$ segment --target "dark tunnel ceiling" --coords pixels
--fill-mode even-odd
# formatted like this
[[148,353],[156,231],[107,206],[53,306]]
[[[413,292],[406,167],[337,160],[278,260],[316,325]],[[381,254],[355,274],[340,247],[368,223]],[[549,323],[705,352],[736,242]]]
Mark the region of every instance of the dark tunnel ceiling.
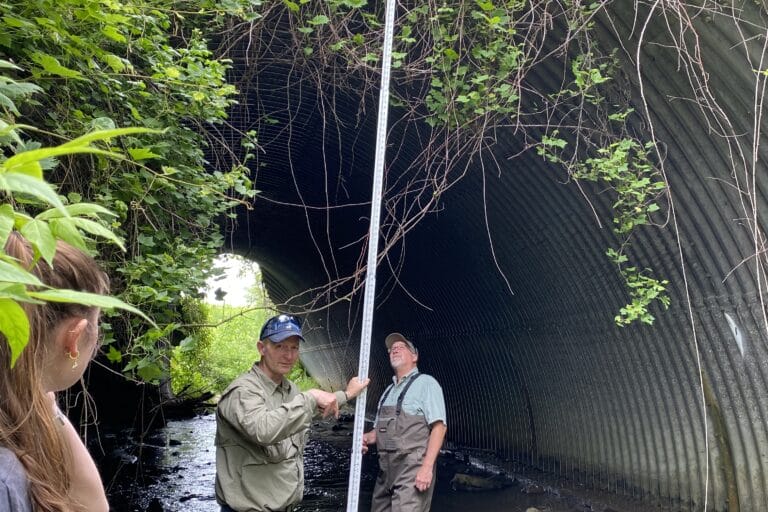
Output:
[[[369,410],[391,376],[381,340],[393,329],[411,336],[421,349],[420,368],[442,382],[449,406],[449,440],[456,445],[492,451],[498,455],[599,488],[640,497],[648,503],[673,504],[692,509],[725,510],[727,494],[735,490],[742,511],[768,510],[768,380],[762,244],[765,220],[765,76],[755,70],[766,69],[766,11],[759,2],[737,3],[734,16],[720,15],[722,3],[687,8],[698,38],[707,84],[720,111],[702,107],[707,98],[689,81],[693,72],[671,47],[676,27],[657,5],[626,2],[611,3],[597,20],[600,43],[617,51],[628,101],[639,112],[649,112],[637,128],[661,142],[673,211],[633,236],[633,254],[639,267],[649,267],[669,281],[670,310],[653,309],[655,324],[617,327],[613,318],[629,298],[621,277],[604,252],[619,242],[610,227],[612,197],[597,185],[571,182],[564,170],[527,150],[514,128],[497,128],[487,149],[464,162],[459,151],[457,169],[466,174],[429,206],[417,223],[403,224],[432,199],[431,184],[419,182],[427,126],[391,122],[380,248],[385,250],[378,267]],[[239,129],[258,129],[261,150],[252,169],[259,194],[251,211],[242,211],[230,236],[234,250],[260,262],[272,299],[296,309],[317,308],[306,317],[310,332],[301,358],[312,375],[327,386],[338,386],[357,371],[362,303],[360,290],[349,300],[344,296],[363,283],[376,121],[376,93],[356,94],[354,84],[333,93],[333,105],[320,103],[318,90],[301,74],[307,70],[270,59],[267,51],[252,48],[247,60],[242,50],[231,50],[246,95],[231,119]],[[562,61],[544,63],[529,80],[542,90],[558,90]]]

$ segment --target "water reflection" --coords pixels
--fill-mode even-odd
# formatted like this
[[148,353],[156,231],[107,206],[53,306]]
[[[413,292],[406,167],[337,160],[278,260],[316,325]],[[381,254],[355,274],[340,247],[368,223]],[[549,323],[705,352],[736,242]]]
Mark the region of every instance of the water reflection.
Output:
[[[215,418],[212,414],[187,420],[173,421],[147,438],[143,444],[136,444],[132,430],[108,434],[102,433],[102,443],[108,454],[100,463],[113,512],[219,512],[214,496],[215,450],[213,443],[216,427]],[[560,489],[543,486],[521,477],[513,478],[505,474],[496,475],[509,480],[501,489],[478,492],[455,491],[456,481],[451,481],[457,471],[469,473],[479,465],[470,457],[459,452],[438,458],[439,476],[432,507],[433,512],[481,511],[486,512],[524,512],[532,507],[539,512],[569,512],[641,510],[606,505]],[[314,423],[305,455],[305,498],[298,510],[302,512],[326,512],[346,510],[350,446],[352,442],[352,423],[338,423],[334,420]],[[360,495],[360,512],[370,512],[370,501],[376,474],[376,459],[364,456]],[[485,472],[495,478],[492,470]]]

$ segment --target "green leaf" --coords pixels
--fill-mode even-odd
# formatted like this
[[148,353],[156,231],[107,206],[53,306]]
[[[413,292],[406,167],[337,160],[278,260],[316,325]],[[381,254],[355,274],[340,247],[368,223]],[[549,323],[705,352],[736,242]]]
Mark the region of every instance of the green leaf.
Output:
[[19,302],[25,302],[39,304],[43,304],[43,302],[33,299],[28,295],[26,287],[20,283],[0,283],[0,298],[10,299]]
[[24,174],[12,172],[4,173],[0,172],[0,190],[5,190],[14,193],[23,193],[42,200],[58,208],[64,208],[64,206],[54,189],[48,183]]
[[4,335],[11,350],[11,359],[10,366],[13,368],[17,359],[29,341],[30,331],[29,321],[24,310],[19,304],[12,300],[8,299],[0,299],[0,331]]
[[[0,69],[10,69],[21,70],[22,68],[9,61],[0,58]],[[4,15],[3,21],[12,26],[13,26],[9,21],[9,17]],[[18,27],[22,27],[21,23],[18,24],[20,25],[15,25]]]
[[101,31],[104,35],[113,40],[117,42],[122,43],[126,42],[126,39],[124,35],[118,31],[116,27],[112,25],[106,25]]
[[446,48],[443,52],[446,58],[450,61],[454,61],[458,59],[459,58],[459,54],[454,50],[450,48]]
[[323,15],[318,15],[308,21],[309,24],[314,25],[323,25],[328,23],[329,22],[329,18],[327,16]]
[[102,130],[113,130],[117,128],[115,122],[112,118],[105,116],[93,118],[90,122],[90,131],[94,132]]
[[125,64],[122,59],[115,55],[107,53],[101,56],[102,60],[116,73],[122,72],[125,68]]
[[19,283],[34,286],[43,286],[43,283],[35,276],[20,266],[18,263],[0,260],[0,282]]
[[0,205],[0,248],[4,248],[9,235],[15,223],[13,208],[8,204]]
[[159,380],[163,375],[163,371],[158,364],[153,362],[145,365],[141,365],[137,371],[138,374],[141,379],[147,382],[155,382]]
[[37,220],[34,220],[25,224],[20,230],[21,234],[27,239],[49,265],[53,266],[53,260],[56,250],[56,240],[46,222]]
[[50,289],[42,291],[32,291],[28,292],[29,296],[49,302],[64,303],[75,303],[107,309],[120,309],[131,312],[138,315],[148,321],[151,325],[155,326],[154,322],[140,310],[112,296],[102,295],[65,289]]
[[71,221],[77,227],[91,234],[102,237],[112,242],[124,251],[125,247],[121,239],[110,230],[98,222],[83,218],[74,217]]
[[14,102],[8,97],[0,92],[0,105],[5,107],[11,112],[16,115],[20,115],[20,113],[16,107]]
[[0,165],[0,172],[15,172],[25,174],[42,179],[42,169],[38,161],[58,156],[82,153],[97,154],[115,158],[123,158],[119,153],[112,152],[86,146],[71,146],[66,144],[50,148],[43,148],[26,151],[13,156]]
[[155,158],[159,158],[161,156],[153,152],[149,149],[145,148],[131,148],[127,150],[132,159],[137,161]]
[[101,140],[105,140],[124,135],[139,134],[143,133],[152,134],[157,134],[164,133],[165,130],[160,130],[138,127],[129,127],[127,128],[121,128],[105,130],[99,130],[86,134],[61,145],[58,147],[66,148],[86,146],[92,142]]
[[117,363],[121,362],[123,357],[122,352],[118,350],[112,345],[110,345],[109,350],[106,355],[108,360],[113,363]]
[[53,209],[47,210],[37,215],[35,218],[41,220],[47,220],[70,216],[94,216],[102,215],[114,217],[117,217],[117,214],[97,204],[91,203],[77,203],[75,204],[65,206],[61,209]]
[[66,78],[79,78],[82,76],[80,72],[75,70],[70,69],[60,64],[60,62],[53,56],[40,52],[34,52],[31,57],[34,62],[41,66],[44,71],[50,74],[60,76]]
[[53,234],[56,238],[65,242],[87,253],[89,252],[84,239],[80,232],[69,218],[59,218],[49,221],[49,226]]

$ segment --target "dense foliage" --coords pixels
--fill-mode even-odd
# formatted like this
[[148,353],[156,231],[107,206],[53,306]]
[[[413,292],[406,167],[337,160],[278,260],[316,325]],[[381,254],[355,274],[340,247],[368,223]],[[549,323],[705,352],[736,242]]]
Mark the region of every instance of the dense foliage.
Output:
[[[57,249],[57,240],[62,240],[86,252],[93,252],[82,233],[104,238],[122,246],[122,241],[103,225],[103,219],[115,215],[97,204],[83,203],[66,206],[43,178],[43,167],[51,165],[50,160],[64,155],[95,154],[119,159],[120,153],[94,147],[92,143],[116,136],[147,131],[134,129],[96,131],[53,148],[34,148],[0,160],[0,193],[8,202],[0,206],[0,247],[4,247],[12,231],[19,231],[31,245],[36,259],[43,260],[52,266]],[[3,251],[0,251],[0,343],[8,343],[10,348],[10,365],[12,369],[19,355],[29,342],[30,323],[21,303],[62,302],[74,302],[96,306],[108,310],[116,308],[133,312],[147,320],[145,315],[133,307],[117,299],[73,290],[52,289],[39,280],[33,273]],[[18,114],[14,101],[38,89],[32,84],[20,82],[2,76],[2,91],[0,97],[8,113]],[[10,117],[0,120],[4,134],[0,139],[0,147],[11,149],[22,141],[17,127],[7,122]],[[21,207],[24,203],[37,205],[40,213],[33,217],[24,212]],[[0,67],[6,69],[18,69],[7,61],[0,61]]]
[[[214,327],[204,329],[202,336],[186,339],[174,349],[171,364],[171,372],[173,389],[176,394],[187,393],[194,396],[206,391],[220,393],[240,374],[246,372],[259,357],[256,345],[256,336],[264,322],[275,311],[262,307],[236,307],[224,305],[205,304],[201,307],[203,315]],[[303,390],[318,386],[313,379],[307,376],[302,364],[298,362],[288,377]]]
[[[135,0],[13,0],[0,3],[0,57],[4,62],[0,86],[1,136],[7,158],[22,155],[42,146],[55,147],[84,134],[130,126],[140,128],[91,147],[75,159],[62,150],[41,161],[35,175],[60,186],[50,197],[28,200],[29,192],[13,195],[13,211],[3,211],[17,229],[23,224],[52,227],[51,236],[37,239],[68,238],[89,247],[88,236],[106,236],[124,246],[102,249],[119,294],[157,321],[154,327],[134,316],[112,316],[107,327],[108,358],[120,371],[154,383],[167,377],[169,348],[205,341],[195,296],[212,271],[212,260],[223,244],[219,228],[235,204],[254,195],[246,164],[256,146],[255,132],[243,133],[241,147],[231,149],[209,139],[215,125],[223,123],[238,91],[225,80],[230,62],[211,53],[213,38],[225,48],[241,39],[287,43],[279,32],[289,28],[292,35],[280,56],[276,45],[252,45],[315,72],[319,90],[358,88],[361,95],[376,88],[382,32],[380,5],[355,0],[223,2],[204,0],[139,2]],[[599,182],[615,196],[613,227],[618,243],[606,252],[626,281],[631,301],[616,319],[621,326],[634,320],[654,321],[647,308],[654,301],[667,306],[666,282],[630,263],[631,235],[637,227],[650,224],[666,190],[655,143],[627,119],[635,116],[621,90],[612,53],[603,51],[591,33],[603,5],[566,1],[542,4],[512,0],[452,2],[400,5],[395,36],[393,104],[398,108],[398,123],[421,123],[430,127],[413,179],[421,195],[408,198],[418,205],[401,224],[411,226],[438,206],[441,196],[466,173],[470,162],[493,144],[497,128],[513,126],[520,133],[521,151],[535,150],[551,162],[566,168],[571,179]],[[551,66],[552,58],[563,71],[559,90],[542,91],[527,78],[537,66]],[[36,219],[50,204],[59,208],[61,218]],[[554,25],[566,35],[560,42],[547,39]],[[61,221],[67,206],[82,221]],[[408,230],[384,235],[390,245]],[[101,209],[83,209],[85,204],[100,205]],[[131,158],[113,158],[118,152]],[[42,243],[41,255],[50,255]]]
[[[391,147],[391,154],[409,154],[408,172],[399,177],[384,199],[382,229],[383,247],[394,247],[422,218],[440,210],[445,193],[472,171],[505,173],[511,169],[494,147],[499,137],[512,138],[504,143],[512,148],[508,160],[533,153],[548,161],[553,171],[564,170],[567,181],[575,183],[595,213],[598,223],[612,227],[611,242],[604,252],[626,284],[628,304],[617,312],[616,323],[653,322],[652,305],[668,306],[667,281],[635,262],[634,235],[650,226],[663,226],[669,204],[662,155],[643,111],[627,96],[626,76],[613,50],[602,47],[599,35],[605,28],[597,21],[609,15],[609,2],[586,3],[569,0],[534,2],[519,0],[449,0],[438,2],[397,3],[393,38],[389,125],[418,138],[418,148]],[[385,2],[368,3],[356,0],[300,1],[258,2],[254,22],[227,34],[227,44],[237,48],[238,40],[248,40],[246,58],[265,67],[289,62],[292,71],[285,87],[308,87],[318,92],[317,111],[332,119],[338,93],[361,98],[361,117],[368,98],[376,97],[380,78]],[[361,261],[353,276],[341,276],[297,299],[309,309],[323,307],[321,297],[359,293],[365,264]],[[678,6],[669,6],[664,13],[683,22],[686,13]],[[578,183],[586,181],[598,183],[586,188]],[[274,122],[266,114],[260,123]]]
[[[163,129],[162,135],[133,132],[111,143],[131,158],[117,160],[96,152],[77,159],[62,159],[55,168],[49,161],[48,181],[58,184],[61,200],[73,206],[89,200],[116,214],[107,227],[125,243],[126,251],[108,250],[101,254],[109,264],[115,290],[158,322],[151,328],[141,319],[114,316],[108,329],[109,359],[124,371],[150,381],[159,381],[166,370],[162,348],[177,344],[191,333],[179,327],[186,323],[184,301],[195,294],[211,271],[211,262],[222,243],[219,224],[238,198],[253,195],[245,167],[230,159],[225,168],[207,169],[205,127],[222,122],[236,90],[224,80],[228,61],[214,58],[198,27],[206,27],[210,36],[224,12],[206,11],[204,3],[186,5],[192,12],[184,13],[178,4],[84,0],[25,0],[0,3],[0,56],[18,67],[6,67],[6,79],[28,85],[12,107],[1,95],[5,123],[17,124],[10,151],[17,154],[43,145],[53,145],[95,130],[129,126]],[[38,204],[16,202],[19,209],[33,216],[38,210]]]

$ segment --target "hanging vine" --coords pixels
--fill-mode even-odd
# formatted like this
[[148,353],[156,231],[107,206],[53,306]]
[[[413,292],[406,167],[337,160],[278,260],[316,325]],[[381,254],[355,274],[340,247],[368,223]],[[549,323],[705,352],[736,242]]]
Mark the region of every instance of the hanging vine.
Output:
[[[663,207],[667,184],[656,166],[653,141],[631,131],[627,119],[634,107],[613,81],[619,69],[613,52],[603,52],[593,35],[596,17],[603,15],[608,2],[583,3],[568,1],[542,3],[517,0],[477,2],[449,1],[399,4],[393,52],[392,97],[394,124],[404,126],[427,125],[428,131],[420,129],[421,150],[410,167],[420,170],[387,183],[381,259],[422,218],[439,207],[441,196],[466,175],[476,158],[493,147],[499,128],[513,129],[526,151],[534,151],[553,164],[566,168],[572,180],[607,184],[615,195],[612,224],[618,245],[607,248],[607,255],[625,281],[630,302],[620,310],[615,321],[622,326],[637,320],[651,324],[654,318],[648,308],[655,302],[668,307],[667,281],[631,263],[631,237],[638,227],[653,224],[650,216]],[[319,91],[331,90],[364,98],[373,95],[377,88],[380,43],[382,35],[380,4],[369,6],[350,1],[261,2],[258,23],[234,25],[222,46],[226,53],[247,39],[248,59],[256,62],[285,63],[296,72],[296,88],[304,81]],[[320,306],[320,299],[344,300],[362,289],[365,258],[361,253],[354,275],[337,275],[331,266],[326,267],[328,283],[293,299],[294,304],[303,300],[306,311]],[[559,88],[548,92],[533,82],[539,69],[560,67]],[[320,92],[318,108],[333,117],[333,98]],[[246,79],[239,87],[247,93]]]

